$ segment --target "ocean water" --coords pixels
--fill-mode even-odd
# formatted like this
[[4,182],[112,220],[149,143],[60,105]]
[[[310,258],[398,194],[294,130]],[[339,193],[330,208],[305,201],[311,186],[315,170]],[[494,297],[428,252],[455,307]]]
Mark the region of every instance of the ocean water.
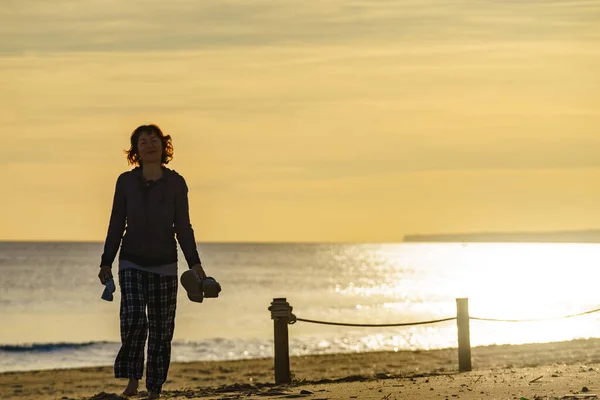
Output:
[[[456,298],[468,297],[471,317],[499,319],[550,319],[542,321],[517,322],[471,321],[471,342],[473,346],[557,341],[600,336],[599,312],[568,318],[559,318],[600,308],[600,245],[592,244],[319,244],[201,244],[199,250],[207,272],[222,284],[223,290],[218,299],[207,299],[203,304],[191,303],[180,289],[172,361],[214,360],[273,357],[273,325],[268,308],[273,298],[286,297],[297,317],[325,321],[370,324],[421,322],[456,316]],[[0,371],[5,371],[111,365],[119,347],[119,294],[115,292],[115,302],[100,300],[102,290],[97,275],[102,243],[18,243],[2,242],[0,248]],[[289,328],[290,352],[294,355],[348,352],[420,350],[456,347],[456,322],[449,322],[392,328],[331,326],[298,322]],[[180,261],[180,274],[187,267]]]

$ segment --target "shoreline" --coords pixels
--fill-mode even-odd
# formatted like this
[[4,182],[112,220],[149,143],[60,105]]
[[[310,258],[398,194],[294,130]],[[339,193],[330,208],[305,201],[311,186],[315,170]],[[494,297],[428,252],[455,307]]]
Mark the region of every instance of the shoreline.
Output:
[[[221,393],[232,392],[256,395],[263,399],[280,397],[269,397],[269,391],[277,387],[292,391],[302,387],[337,388],[371,385],[375,382],[426,380],[433,378],[452,381],[472,376],[529,370],[532,374],[539,373],[549,367],[567,370],[587,365],[595,372],[600,362],[600,339],[593,338],[549,343],[472,347],[473,372],[458,374],[458,349],[425,350],[388,352],[342,353],[337,354],[296,356],[289,359],[293,380],[291,385],[278,386],[274,385],[273,359],[269,358],[223,361],[200,361],[171,364],[168,381],[164,385],[164,398],[224,398]],[[111,366],[17,372],[13,371],[0,373],[0,391],[2,399],[87,399],[104,400],[121,398],[106,393],[120,393],[124,382],[113,378]]]

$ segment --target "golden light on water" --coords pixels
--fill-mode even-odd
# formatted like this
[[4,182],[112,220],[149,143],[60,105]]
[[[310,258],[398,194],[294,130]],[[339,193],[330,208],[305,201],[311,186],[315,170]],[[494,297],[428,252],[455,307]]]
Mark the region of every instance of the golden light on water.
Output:
[[[594,337],[599,330],[597,314],[560,318],[600,308],[600,294],[596,287],[600,277],[600,246],[592,244],[534,244],[514,243],[480,244],[439,244],[435,245],[405,244],[377,250],[381,257],[368,257],[372,264],[366,267],[363,261],[360,276],[335,286],[334,292],[346,301],[355,301],[355,314],[339,315],[355,322],[368,323],[413,322],[456,316],[455,299],[461,297],[469,298],[470,317],[503,320],[523,320],[523,322],[512,322],[471,320],[472,345],[499,344],[512,344],[555,341]],[[423,328],[415,328],[413,333],[418,336],[428,335],[428,343],[434,347],[445,347],[455,341],[455,323],[442,325],[427,325]],[[404,340],[402,336],[380,336],[365,332],[366,347],[389,346]],[[423,252],[435,252],[429,256]]]

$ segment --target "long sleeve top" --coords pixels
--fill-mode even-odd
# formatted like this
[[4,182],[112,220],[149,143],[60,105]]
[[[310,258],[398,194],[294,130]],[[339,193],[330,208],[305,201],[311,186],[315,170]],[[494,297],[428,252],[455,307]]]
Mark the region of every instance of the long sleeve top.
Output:
[[178,262],[177,243],[178,241],[189,267],[200,263],[193,230],[189,215],[188,188],[184,178],[175,171],[163,167],[163,176],[155,181],[145,181],[141,168],[137,167],[120,175],[117,180],[108,230],[101,259],[101,265],[111,266],[120,247],[119,259],[130,261],[143,267],[150,267]]

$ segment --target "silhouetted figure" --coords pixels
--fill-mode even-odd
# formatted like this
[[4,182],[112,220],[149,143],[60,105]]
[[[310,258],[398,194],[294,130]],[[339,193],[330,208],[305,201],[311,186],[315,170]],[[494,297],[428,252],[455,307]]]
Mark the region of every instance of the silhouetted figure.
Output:
[[133,170],[122,173],[117,180],[108,231],[101,260],[99,279],[104,284],[113,278],[111,267],[119,249],[118,275],[121,296],[120,315],[121,347],[115,361],[114,370],[115,378],[128,378],[129,382],[123,394],[127,396],[137,395],[139,381],[143,376],[145,342],[148,337],[148,349],[146,369],[146,385],[151,399],[159,398],[163,385],[166,380],[170,363],[178,284],[177,260],[177,239],[190,269],[195,270],[200,279],[206,278],[198,253],[195,239],[189,216],[188,189],[184,178],[176,172],[165,167],[173,157],[173,149],[170,135],[166,135],[155,125],[142,125],[133,132],[130,139],[131,147],[126,151],[128,163],[135,166]]

